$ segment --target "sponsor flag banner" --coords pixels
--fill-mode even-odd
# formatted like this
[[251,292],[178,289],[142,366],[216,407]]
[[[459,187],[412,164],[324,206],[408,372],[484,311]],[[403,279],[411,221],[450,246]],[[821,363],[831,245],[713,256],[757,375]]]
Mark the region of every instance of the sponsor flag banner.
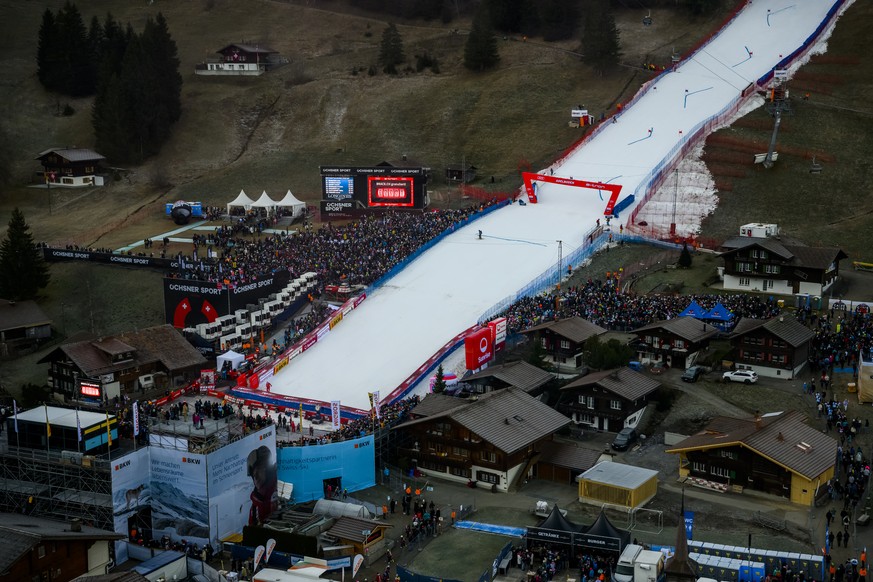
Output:
[[356,554],[354,558],[353,567],[353,572],[352,577],[356,576],[358,572],[364,561],[364,557],[360,554]]
[[332,400],[331,403],[331,407],[332,427],[334,431],[341,429],[341,415],[340,400]]
[[686,534],[686,539],[693,540],[693,532],[694,512],[687,510],[684,513],[684,519]]
[[17,434],[18,432],[18,427],[17,416],[18,412],[17,401],[13,400],[14,424],[14,429]]
[[107,438],[108,446],[112,447],[112,442],[111,427],[109,415],[108,410],[106,413],[107,436]]
[[299,406],[299,431],[302,436],[303,433],[303,424],[304,414],[302,401]]
[[76,409],[76,419],[77,437],[77,441],[80,442],[82,441],[82,431],[80,422],[79,413],[78,409]]
[[44,405],[45,414],[46,418],[46,430],[47,438],[51,438],[51,426],[49,420],[47,408],[47,405]]
[[472,332],[465,337],[465,350],[466,368],[469,370],[477,370],[493,358],[493,345],[490,328],[484,327]]
[[374,409],[375,415],[377,419],[381,420],[380,401],[380,390],[375,390],[372,394],[372,405]]
[[266,544],[265,563],[269,563],[270,558],[273,551],[277,543],[275,539],[269,538]]
[[133,402],[133,432],[134,436],[139,436],[140,432],[139,415],[139,410],[138,401]]
[[259,545],[255,550],[253,568],[253,572],[256,572],[261,561],[266,551],[264,545]]

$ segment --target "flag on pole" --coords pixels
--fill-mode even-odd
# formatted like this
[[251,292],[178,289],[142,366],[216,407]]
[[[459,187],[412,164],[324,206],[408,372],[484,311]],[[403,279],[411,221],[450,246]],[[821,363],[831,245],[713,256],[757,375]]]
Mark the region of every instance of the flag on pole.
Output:
[[44,404],[44,407],[46,419],[46,426],[47,438],[51,438],[51,428],[47,409],[47,405]]
[[381,420],[380,401],[380,390],[375,390],[372,394],[372,398],[375,415],[377,419]]
[[341,429],[341,414],[340,401],[338,400],[331,401],[331,405],[332,427],[334,431]]
[[138,400],[133,403],[132,417],[133,415],[133,433],[135,437],[139,436],[140,430],[139,417]]
[[107,410],[106,412],[107,436],[108,446],[112,447],[112,441],[111,428],[109,414]]
[[303,422],[304,414],[303,407],[302,403],[300,403],[299,408],[299,421],[298,425],[299,427],[299,431],[302,436],[303,433]]
[[82,431],[79,416],[79,411],[80,410],[76,409],[76,415],[77,437],[77,441],[80,442],[82,441]]
[[18,427],[17,416],[18,412],[17,403],[13,398],[14,423],[14,429],[17,434],[18,432]]

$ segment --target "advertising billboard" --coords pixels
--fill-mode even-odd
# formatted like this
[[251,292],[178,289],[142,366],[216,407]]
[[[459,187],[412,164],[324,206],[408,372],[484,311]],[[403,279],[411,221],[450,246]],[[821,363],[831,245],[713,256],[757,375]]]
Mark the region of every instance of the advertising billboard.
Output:
[[182,451],[150,447],[150,458],[151,480],[150,484],[153,537],[158,538],[166,534],[174,541],[184,540],[202,545],[209,539],[209,521],[207,491],[206,456]]
[[326,214],[348,214],[356,210],[370,208],[398,208],[421,209],[426,205],[427,170],[420,167],[396,167],[387,165],[370,167],[352,167],[322,166],[320,170],[322,178],[322,190],[321,211]]
[[274,427],[270,426],[213,452],[207,456],[207,482],[209,497],[210,538],[216,542],[229,534],[242,532],[244,526],[257,524],[264,521],[278,506],[277,485],[276,436]]
[[465,346],[466,368],[469,370],[475,370],[481,367],[492,359],[494,352],[490,327],[484,327],[469,333],[465,339]]
[[[114,520],[114,532],[129,536],[133,529],[139,530],[144,527],[151,528],[151,522],[142,523],[142,510],[150,507],[151,501],[149,447],[128,454],[112,462],[111,482],[112,486],[112,501]],[[115,541],[115,557],[116,563],[122,563],[128,559],[127,548],[127,540]]]
[[293,484],[294,498],[295,502],[303,502],[324,498],[327,484],[335,491],[347,490],[351,492],[375,486],[375,449],[373,435],[361,438],[332,444],[310,446],[280,447],[278,451],[278,477],[281,481]]

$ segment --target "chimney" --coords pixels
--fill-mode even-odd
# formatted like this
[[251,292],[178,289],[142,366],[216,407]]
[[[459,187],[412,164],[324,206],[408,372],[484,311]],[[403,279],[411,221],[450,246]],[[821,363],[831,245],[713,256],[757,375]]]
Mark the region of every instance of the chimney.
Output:
[[70,532],[82,532],[82,522],[80,518],[73,518],[70,522]]
[[782,433],[780,431],[777,435],[777,440],[781,442],[784,441],[784,437]]
[[779,320],[780,322],[784,322],[784,316],[780,315]]
[[407,161],[407,155],[405,154],[402,155],[402,160],[405,161]]
[[762,416],[761,416],[759,411],[756,411],[755,414],[754,419],[755,425],[755,429],[758,430],[763,427],[762,426]]

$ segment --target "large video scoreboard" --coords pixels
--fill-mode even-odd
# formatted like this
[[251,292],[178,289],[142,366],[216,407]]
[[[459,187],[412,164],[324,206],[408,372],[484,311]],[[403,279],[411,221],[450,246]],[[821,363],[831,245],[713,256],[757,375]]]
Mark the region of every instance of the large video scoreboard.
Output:
[[359,210],[374,208],[388,208],[419,209],[425,207],[427,175],[425,169],[418,167],[395,167],[387,166],[365,167],[349,167],[321,166],[323,195],[320,208],[323,214],[347,214]]

